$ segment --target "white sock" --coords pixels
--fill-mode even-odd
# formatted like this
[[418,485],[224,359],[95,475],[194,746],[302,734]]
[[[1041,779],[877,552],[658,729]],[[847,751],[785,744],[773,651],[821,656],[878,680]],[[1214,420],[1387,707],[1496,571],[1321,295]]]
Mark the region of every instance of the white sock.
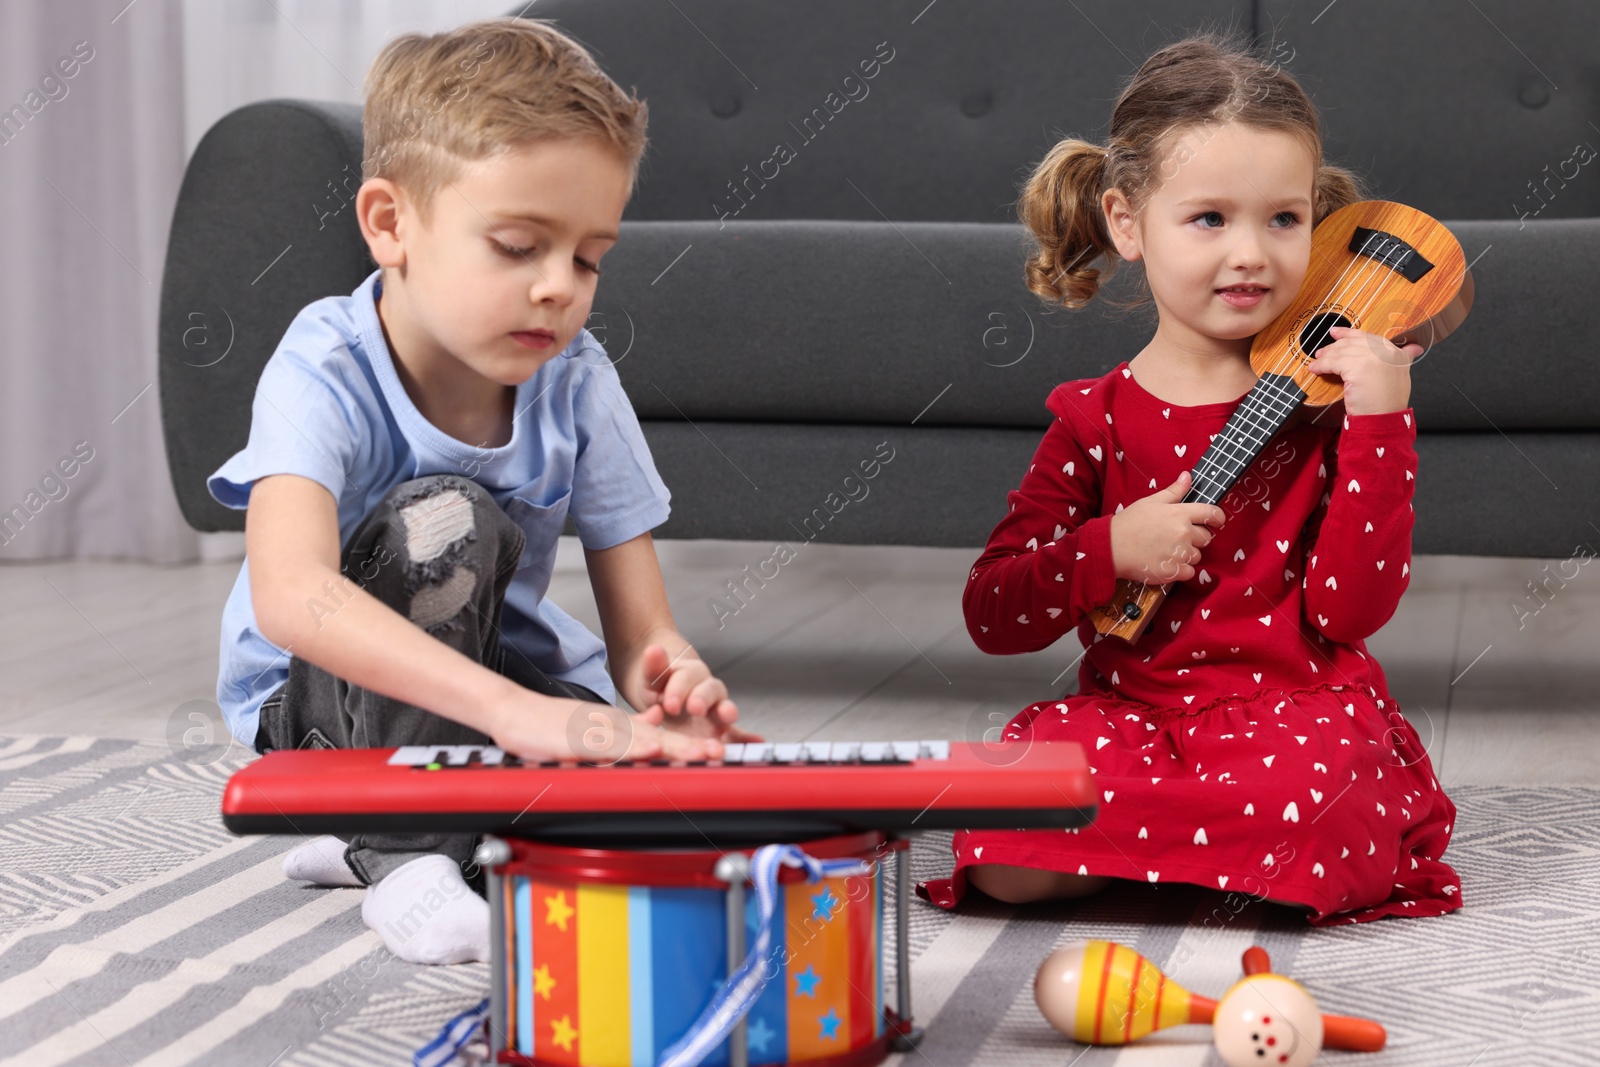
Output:
[[344,860],[347,842],[333,836],[323,836],[303,844],[285,855],[283,861],[283,874],[290,879],[308,881],[319,885],[357,887],[363,884]]
[[380,934],[389,950],[406,961],[423,964],[442,964],[489,960],[489,906],[464,881],[459,866],[445,855],[429,854],[407,862],[367,889],[361,912],[367,926]]

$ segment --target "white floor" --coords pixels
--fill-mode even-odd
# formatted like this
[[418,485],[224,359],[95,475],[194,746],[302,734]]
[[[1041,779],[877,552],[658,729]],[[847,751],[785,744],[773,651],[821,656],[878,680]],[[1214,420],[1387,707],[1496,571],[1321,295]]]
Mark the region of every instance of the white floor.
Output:
[[[1069,637],[1051,650],[1018,657],[992,657],[975,650],[959,613],[961,584],[977,550],[807,545],[734,614],[718,618],[707,602],[715,596],[732,606],[725,584],[773,554],[770,543],[720,541],[657,542],[678,625],[729,685],[748,725],[774,740],[944,737],[977,740],[1024,705],[1073,686],[1080,647]],[[1560,583],[1561,561],[1420,555],[1413,561],[1412,582],[1394,619],[1367,643],[1389,677],[1392,690],[1425,741],[1443,784],[1600,783],[1600,703],[1592,685],[1600,676],[1600,573],[1568,563]],[[0,566],[0,735],[65,734],[180,741],[207,719],[190,715],[214,698],[221,609],[240,567],[232,561],[179,567],[83,562]],[[558,603],[596,630],[598,623],[577,543],[564,537],[550,594]],[[1542,607],[1527,585],[1548,579]]]

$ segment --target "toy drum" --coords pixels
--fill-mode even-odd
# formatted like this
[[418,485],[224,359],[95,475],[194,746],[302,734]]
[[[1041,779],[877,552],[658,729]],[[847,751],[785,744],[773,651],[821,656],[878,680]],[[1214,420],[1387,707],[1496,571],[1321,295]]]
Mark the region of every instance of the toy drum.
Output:
[[[491,934],[490,1056],[494,1063],[586,1067],[654,1067],[662,1053],[684,1036],[755,942],[760,919],[755,893],[747,893],[748,863],[727,863],[750,852],[664,849],[582,849],[521,840],[488,838],[478,856],[488,870]],[[906,844],[869,831],[800,843],[816,859],[859,859],[870,864],[867,873],[810,882],[800,869],[783,868],[763,972],[768,981],[742,1022],[701,1061],[714,1067],[794,1063],[831,1067],[877,1064],[885,1058],[892,1042],[910,1029],[884,1001],[883,957],[885,905],[880,861],[895,850],[903,872]]]

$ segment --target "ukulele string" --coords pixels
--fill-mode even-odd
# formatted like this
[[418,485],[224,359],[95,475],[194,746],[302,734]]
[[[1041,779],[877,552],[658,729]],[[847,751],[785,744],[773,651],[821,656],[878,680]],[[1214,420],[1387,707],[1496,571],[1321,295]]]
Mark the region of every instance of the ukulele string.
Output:
[[[1369,234],[1356,254],[1330,286],[1329,292],[1320,303],[1325,304],[1343,302],[1347,306],[1359,298],[1373,280],[1380,278],[1386,265],[1367,255],[1371,244],[1378,236],[1377,231]],[[1297,338],[1291,338],[1283,353],[1273,365],[1271,373],[1283,376],[1293,362],[1293,347]],[[1262,391],[1284,404],[1291,412],[1300,402],[1277,385],[1269,385]],[[1194,479],[1191,491],[1198,487],[1201,481],[1210,480],[1220,489],[1222,481],[1203,469]],[[1364,316],[1382,290],[1380,285],[1357,315],[1358,320]],[[1265,426],[1253,421],[1251,413],[1246,411],[1245,424],[1264,431]],[[1151,583],[1141,581],[1139,595],[1143,595]],[[1352,270],[1357,271],[1356,277],[1346,284],[1345,280]],[[1204,456],[1200,467],[1206,467]],[[1323,327],[1324,337],[1328,327]]]
[[[1349,263],[1330,287],[1328,295],[1320,302],[1323,306],[1343,304],[1347,309],[1358,301],[1372,282],[1381,279],[1385,265],[1367,255],[1369,247],[1378,237],[1378,233],[1371,233]],[[1294,399],[1284,386],[1270,383],[1262,392],[1270,399],[1283,405],[1286,418],[1301,401]],[[1290,337],[1289,344],[1271,368],[1271,373],[1286,377],[1294,360],[1293,347],[1297,339]],[[1380,285],[1353,317],[1357,322],[1363,319],[1382,290]],[[1265,431],[1266,427],[1253,419],[1254,412],[1246,411],[1246,422],[1255,429]],[[1341,289],[1341,285],[1354,268],[1358,275]],[[1325,339],[1328,326],[1324,326],[1321,331]]]
[[[1343,303],[1347,306],[1357,300],[1372,281],[1381,276],[1384,265],[1367,256],[1368,248],[1379,235],[1375,232],[1369,234],[1356,254],[1330,286],[1328,294],[1318,303]],[[1283,387],[1269,384],[1262,389],[1263,396],[1283,404],[1287,410],[1286,417],[1298,404]],[[1269,372],[1282,377],[1293,362],[1293,348],[1296,338],[1290,338],[1285,350],[1274,362]],[[1253,411],[1246,409],[1243,422],[1245,426],[1264,432],[1268,427],[1255,420]],[[1202,471],[1194,480],[1196,484],[1203,480],[1209,480],[1219,489],[1222,485],[1222,480],[1209,471]],[[1380,291],[1381,286],[1358,315],[1363,316]],[[1345,280],[1352,270],[1358,271],[1355,278],[1345,285]],[[1244,455],[1228,456],[1234,460],[1243,459]],[[1225,439],[1224,452],[1232,445]],[[1263,448],[1267,442],[1268,437],[1262,441]],[[1322,331],[1325,337],[1327,327]],[[1366,269],[1370,262],[1371,270]]]
[[[1331,304],[1343,304],[1347,307],[1357,301],[1371,282],[1381,277],[1384,265],[1367,256],[1368,246],[1379,236],[1375,232],[1368,235],[1361,248],[1330,287],[1329,293],[1319,303],[1324,306]],[[1291,337],[1288,345],[1272,367],[1271,373],[1286,377],[1294,360],[1293,349],[1297,338]],[[1267,391],[1274,392],[1276,398],[1292,407],[1289,394],[1277,386],[1269,386]],[[1357,321],[1363,317],[1378,294],[1380,287],[1356,316]],[[1340,286],[1352,269],[1357,270],[1357,276],[1340,291]],[[1321,332],[1324,338],[1330,326],[1323,326]]]
[[[1366,267],[1361,258],[1377,234],[1369,234],[1358,254],[1346,266],[1330,287],[1329,292],[1319,303],[1348,302],[1365,289],[1371,277],[1376,275],[1376,269],[1364,280],[1359,272],[1356,279],[1340,290],[1351,270]],[[1282,404],[1290,412],[1298,403],[1280,386],[1270,384],[1262,388],[1262,396]],[[1296,339],[1290,338],[1285,351],[1271,367],[1269,373],[1283,375],[1293,361],[1292,348]],[[1203,470],[1194,480],[1197,484],[1202,480],[1209,480],[1219,490],[1224,479],[1215,475],[1222,473],[1219,463],[1215,472]],[[1248,407],[1243,414],[1243,426],[1265,432],[1267,427],[1255,419],[1255,412]],[[1231,455],[1232,442],[1225,439],[1222,453],[1235,462],[1246,458],[1243,454]],[[1356,281],[1362,282],[1352,295],[1350,287]],[[1267,443],[1264,435],[1262,446]]]

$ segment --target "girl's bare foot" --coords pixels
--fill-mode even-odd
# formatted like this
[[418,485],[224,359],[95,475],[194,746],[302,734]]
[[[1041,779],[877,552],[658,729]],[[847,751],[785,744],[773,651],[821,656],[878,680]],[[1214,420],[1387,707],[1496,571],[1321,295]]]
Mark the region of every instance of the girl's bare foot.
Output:
[[1113,879],[1105,876],[1078,875],[1035,868],[996,864],[979,864],[965,869],[969,882],[990,897],[1005,903],[1018,904],[1086,896],[1105,888]]

